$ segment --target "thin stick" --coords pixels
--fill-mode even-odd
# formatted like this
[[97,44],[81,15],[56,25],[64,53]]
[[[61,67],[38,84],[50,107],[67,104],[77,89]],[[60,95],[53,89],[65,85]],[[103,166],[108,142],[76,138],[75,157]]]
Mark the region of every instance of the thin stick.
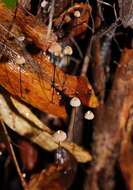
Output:
[[3,130],[4,135],[8,144],[9,150],[14,163],[19,176],[21,180],[22,185],[24,189],[25,190],[29,190],[28,186],[22,174],[17,160],[16,157],[13,147],[11,143],[11,140],[9,136],[5,125],[2,119],[1,118],[1,122]]
[[91,53],[92,46],[94,38],[93,39],[93,35],[90,40],[90,43],[86,51],[85,57],[84,58],[82,67],[81,72],[81,76],[86,76],[88,69],[90,61]]
[[80,58],[83,58],[83,54],[80,47],[74,38],[71,38],[71,40],[77,49],[77,50],[79,54]]
[[51,32],[53,19],[54,11],[55,0],[52,0],[51,8],[49,18],[48,30],[46,38],[46,40],[48,40]]
[[108,6],[112,7],[112,5],[106,2],[99,0],[97,0],[97,2]]
[[77,110],[77,108],[73,108],[72,111],[71,118],[68,129],[68,140],[73,141],[74,141],[74,133],[75,125]]

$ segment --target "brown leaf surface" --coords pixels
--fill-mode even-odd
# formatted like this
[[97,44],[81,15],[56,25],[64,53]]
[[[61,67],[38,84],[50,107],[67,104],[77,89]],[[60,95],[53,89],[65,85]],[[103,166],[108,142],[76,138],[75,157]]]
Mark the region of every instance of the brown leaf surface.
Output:
[[[9,11],[7,15],[7,11],[0,3],[0,23],[2,23],[2,26],[0,26],[0,48],[2,57],[0,63],[1,67],[0,74],[0,84],[16,97],[18,97],[28,103],[43,111],[63,118],[67,117],[64,100],[62,94],[71,97],[76,96],[80,98],[82,103],[87,106],[94,107],[98,107],[98,102],[93,90],[91,86],[85,77],[78,77],[69,75],[64,73],[58,68],[53,66],[49,60],[47,55],[45,55],[41,52],[34,55],[29,54],[25,49],[25,42],[18,42],[15,38],[24,35],[20,32],[20,28],[16,25],[13,26],[14,30],[16,30],[9,34],[13,35],[14,39],[7,38],[9,35],[7,26],[8,26],[12,19],[12,15]],[[30,37],[37,46],[43,49],[47,49],[50,45],[55,39],[53,38],[49,39],[52,40],[46,44],[45,42],[46,38],[46,34],[45,29],[47,32],[47,27],[40,25],[36,25],[35,21],[32,17],[27,16],[27,19],[24,15],[24,19],[21,20],[21,25],[24,24],[26,29],[23,32]],[[25,60],[23,64],[17,64],[17,56],[21,56]],[[55,70],[55,80],[53,85],[54,68]]]
[[[34,175],[31,179],[29,184],[29,188],[33,190],[55,190],[53,189],[60,190],[66,190],[70,187],[73,182],[77,168],[77,164],[75,159],[73,157],[69,152],[62,148],[59,148],[61,149],[57,150],[58,153],[57,157],[58,157],[56,161],[58,162],[56,164],[51,166],[47,169],[43,171],[39,174]],[[59,156],[60,153],[60,158]]]
[[[17,24],[22,30],[22,31],[26,36],[27,37],[31,38],[31,39],[37,46],[38,47],[46,51],[51,45],[57,41],[57,36],[51,31],[49,36],[47,35],[48,31],[48,26],[39,21],[36,17],[25,11],[26,10],[22,8],[24,7],[19,6],[18,9],[15,20]],[[28,17],[27,15],[28,13]]]
[[[20,135],[25,137],[32,142],[35,143],[44,149],[48,151],[53,151],[57,149],[58,149],[59,145],[55,142],[52,135],[54,132],[51,130],[40,121],[27,107],[16,100],[13,100],[13,103],[16,109],[17,110],[12,110],[11,107],[13,108],[13,104],[12,107],[9,103],[9,97],[2,94],[0,94],[0,114],[2,119],[12,130]],[[64,141],[60,146],[63,147],[69,151],[75,157],[78,162],[85,163],[91,160],[92,160],[92,158],[90,154],[82,148],[79,146],[73,143],[68,141]]]
[[[57,29],[57,36],[58,36],[60,40],[68,40],[77,36],[81,34],[87,30],[88,26],[87,24],[91,14],[91,6],[89,4],[81,3],[75,3],[75,4],[62,13],[59,17],[54,19],[54,26],[56,31]],[[79,15],[78,17],[74,16],[74,14],[76,11],[80,14]]]

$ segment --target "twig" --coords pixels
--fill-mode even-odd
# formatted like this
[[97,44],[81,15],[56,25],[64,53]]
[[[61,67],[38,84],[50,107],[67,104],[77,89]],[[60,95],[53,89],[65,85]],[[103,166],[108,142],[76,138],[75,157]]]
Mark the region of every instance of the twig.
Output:
[[77,109],[79,108],[73,108],[72,111],[71,115],[71,119],[69,123],[68,132],[68,140],[73,141],[74,141],[75,137],[74,139],[75,134],[74,136],[75,126],[75,121],[77,113]]
[[93,39],[93,35],[91,38],[88,46],[86,52],[83,62],[83,65],[81,71],[81,76],[86,76],[88,69],[90,61],[91,53],[92,46],[94,38]]
[[29,190],[28,186],[22,174],[17,160],[16,157],[13,147],[11,143],[11,140],[9,136],[5,125],[2,119],[1,120],[2,127],[3,129],[3,133],[8,144],[8,147],[12,158],[14,163],[19,176],[21,180],[22,185],[24,189],[25,190]]
[[52,0],[50,13],[49,18],[48,30],[46,38],[46,40],[48,40],[52,29],[52,25],[53,21],[54,10],[55,0]]

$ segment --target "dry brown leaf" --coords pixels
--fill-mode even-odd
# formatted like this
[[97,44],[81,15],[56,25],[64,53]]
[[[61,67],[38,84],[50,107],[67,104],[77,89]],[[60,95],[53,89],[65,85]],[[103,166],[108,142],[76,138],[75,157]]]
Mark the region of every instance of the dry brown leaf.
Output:
[[[59,145],[54,141],[53,136],[50,134],[54,133],[48,127],[44,125],[42,127],[42,125],[41,121],[40,121],[30,112],[28,108],[27,108],[22,104],[17,102],[17,100],[13,101],[15,102],[15,106],[19,113],[20,109],[21,110],[20,114],[18,114],[12,110],[10,106],[8,105],[9,101],[7,102],[8,97],[6,96],[5,98],[1,93],[0,95],[0,115],[4,122],[14,131],[20,135],[25,137],[29,139],[30,141],[35,143],[46,150],[51,151],[58,149]],[[71,142],[65,141],[60,146],[64,147],[65,148],[70,152],[71,152],[78,162],[80,162],[84,163],[90,161],[92,158],[90,154],[82,148],[79,146]],[[27,113],[30,113],[31,118],[33,118],[32,123],[27,119],[29,118],[25,117],[26,114]],[[25,111],[26,110],[26,113],[25,113],[24,114]],[[16,106],[19,105],[18,107]]]
[[92,160],[92,156],[86,152],[84,150],[82,147],[78,146],[72,142],[66,141],[62,142],[61,141],[60,145],[71,152],[71,154],[74,154],[75,158],[80,162],[85,163],[89,160],[90,162]]
[[[75,3],[75,4],[62,13],[59,17],[54,19],[54,26],[56,31],[57,29],[57,32],[56,32],[58,36],[61,41],[64,40],[68,40],[77,36],[81,34],[87,30],[88,26],[88,24],[87,26],[91,13],[91,6],[89,4],[81,3]],[[76,13],[77,11],[78,15],[76,16],[75,12]],[[65,31],[64,29],[65,27]]]
[[[10,93],[19,98],[30,104],[43,111],[63,118],[67,118],[67,112],[65,106],[67,103],[64,98],[64,96],[74,97],[75,96],[79,97],[84,105],[92,107],[98,107],[98,101],[91,86],[88,82],[87,78],[83,77],[78,77],[69,75],[64,73],[58,68],[53,66],[49,60],[47,55],[45,55],[41,52],[34,55],[34,56],[25,51],[25,45],[23,42],[19,43],[16,40],[16,36],[23,35],[20,31],[20,27],[14,24],[14,30],[10,35],[15,36],[14,40],[6,37],[9,35],[7,26],[8,26],[12,19],[12,14],[8,13],[9,18],[5,17],[5,13],[8,11],[0,4],[0,23],[2,23],[2,26],[0,26],[0,49],[2,53],[2,58],[0,62],[1,66],[0,75],[0,85],[7,89]],[[29,23],[30,23],[30,27],[25,24],[25,26],[30,38],[32,39],[37,46],[43,49],[47,49],[48,47],[44,48],[39,44],[41,43],[47,46],[42,39],[45,35],[42,31],[48,29],[44,27],[46,26],[39,25],[40,28],[34,26],[36,25],[35,20],[31,16]],[[23,19],[20,21],[23,22],[27,19],[24,16],[25,20]],[[33,26],[33,31],[29,28]],[[53,76],[55,80],[53,84]],[[55,71],[55,77],[53,75]],[[24,33],[24,27],[23,30]]]

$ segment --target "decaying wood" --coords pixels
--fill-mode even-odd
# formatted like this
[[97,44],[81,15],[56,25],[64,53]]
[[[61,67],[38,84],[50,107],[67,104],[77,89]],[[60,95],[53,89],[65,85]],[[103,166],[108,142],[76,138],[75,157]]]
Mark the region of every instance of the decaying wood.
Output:
[[[29,36],[24,36],[28,40],[30,37],[36,45],[38,47],[47,50],[51,43],[55,42],[53,37],[47,46],[45,42],[46,38],[45,38],[47,27],[40,25],[42,24],[36,26],[36,22],[34,25],[34,18],[27,16],[27,21],[25,24],[26,16],[23,17],[21,14],[16,17],[17,23],[21,19],[21,30],[19,26],[14,24],[14,31],[9,33],[7,26],[11,22],[12,18],[12,13],[8,12],[0,3],[0,23],[2,24],[0,27],[1,34],[0,35],[0,44],[1,54],[2,58],[0,63],[1,67],[0,74],[0,84],[16,97],[18,97],[28,103],[45,112],[65,118],[67,117],[63,96],[62,95],[71,97],[76,96],[80,98],[82,103],[87,106],[94,107],[98,107],[98,102],[95,96],[92,88],[85,77],[78,77],[69,75],[64,73],[56,67],[56,68],[52,65],[47,55],[41,52],[34,55],[29,54],[25,49],[25,45],[24,42],[17,42],[15,37],[23,36],[23,32],[24,33]],[[24,64],[18,64],[18,59],[19,55],[24,60]],[[53,82],[54,68],[55,70],[55,76],[54,87]],[[10,35],[14,37],[14,39],[7,38]],[[53,87],[54,89],[54,95],[53,92]],[[22,32],[19,31],[22,30]]]
[[120,152],[119,162],[121,171],[122,173],[123,179],[124,177],[125,183],[126,185],[128,190],[132,190],[133,188],[133,161],[132,163],[133,157],[133,145],[132,141],[133,123],[133,110],[131,106],[131,109],[130,109],[128,118],[127,123],[125,127],[125,130],[123,130],[123,135],[121,143]]
[[84,189],[86,190],[90,189],[91,190],[101,190],[99,189],[108,190],[112,190],[114,183],[113,177],[114,179],[114,165],[119,155],[119,151],[121,139],[125,125],[127,120],[130,107],[132,105],[133,87],[133,49],[125,49],[122,55],[117,71],[115,75],[114,80],[111,91],[106,103],[104,105],[100,106],[95,117],[96,119],[94,124],[93,145],[92,147],[94,159],[91,166],[88,170],[88,175]]
[[121,1],[123,0],[118,0],[119,5],[120,9],[120,18],[122,22],[124,27],[129,27],[133,28],[133,1],[131,0],[127,0]]
[[94,88],[96,93],[98,97],[100,102],[103,103],[105,95],[105,83],[106,79],[105,70],[105,65],[106,59],[104,63],[104,60],[102,58],[101,45],[102,47],[101,41],[100,39],[96,39],[95,41],[94,39],[93,46],[92,59],[93,65],[92,63],[93,78],[92,76],[94,83]]
[[4,96],[0,93],[0,115],[4,122],[15,132],[22,136],[26,137],[26,138],[40,146],[46,150],[51,151],[57,150],[59,146],[63,147],[73,154],[77,161],[85,163],[92,159],[90,154],[77,145],[71,142],[65,141],[61,143],[60,144],[60,145],[55,142],[52,135],[55,132],[51,130],[46,126],[38,119],[36,117],[28,108],[16,100],[12,99],[14,105],[16,109],[13,110],[13,104],[11,107],[11,103],[8,96]]

